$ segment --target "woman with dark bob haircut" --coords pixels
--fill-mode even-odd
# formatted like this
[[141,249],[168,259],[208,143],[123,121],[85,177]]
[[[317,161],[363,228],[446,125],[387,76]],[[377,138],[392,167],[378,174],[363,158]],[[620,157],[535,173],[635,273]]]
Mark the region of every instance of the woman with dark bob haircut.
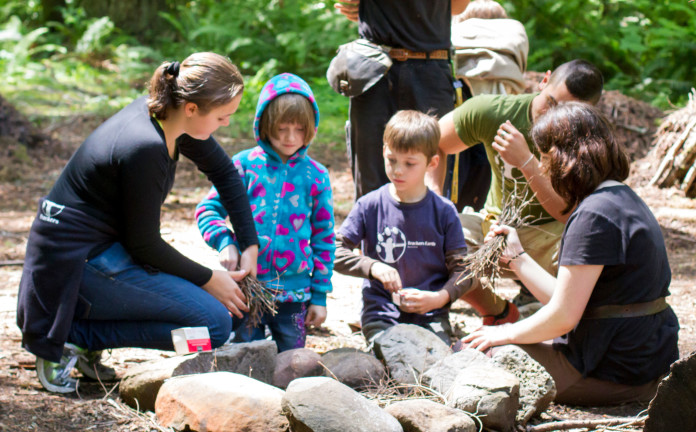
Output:
[[676,315],[666,302],[671,273],[660,227],[647,205],[623,182],[629,174],[629,161],[623,149],[615,141],[609,124],[599,110],[584,103],[568,102],[550,110],[533,126],[532,137],[541,152],[541,170],[548,176],[555,191],[569,203],[564,212],[571,212],[562,237],[558,275],[554,277],[543,270],[522,248],[515,229],[505,226],[493,226],[487,237],[507,235],[507,244],[502,260],[544,305],[538,312],[520,322],[494,327],[483,327],[462,339],[469,346],[483,351],[493,347],[508,344],[517,344],[546,368],[556,382],[557,402],[578,405],[602,405],[651,400],[661,379],[678,356],[677,336],[679,327]]

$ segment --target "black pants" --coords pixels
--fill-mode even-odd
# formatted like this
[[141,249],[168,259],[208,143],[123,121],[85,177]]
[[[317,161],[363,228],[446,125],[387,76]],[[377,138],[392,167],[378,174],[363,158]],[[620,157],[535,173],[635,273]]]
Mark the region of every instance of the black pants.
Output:
[[384,128],[389,119],[399,110],[413,109],[441,117],[454,109],[453,78],[448,60],[407,60],[402,62],[395,61],[386,76],[362,95],[351,98],[350,107],[350,120],[347,126],[347,148],[355,185],[356,199],[376,189],[389,182],[384,169],[384,162],[382,154]]

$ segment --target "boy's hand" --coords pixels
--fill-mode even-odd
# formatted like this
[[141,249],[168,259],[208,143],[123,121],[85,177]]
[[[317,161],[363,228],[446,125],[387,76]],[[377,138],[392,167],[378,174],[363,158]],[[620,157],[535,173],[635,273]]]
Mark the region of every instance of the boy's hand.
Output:
[[310,326],[319,327],[325,322],[327,315],[327,308],[323,306],[315,305],[311,304],[308,309],[308,311],[305,320],[305,326],[309,327]]
[[402,288],[402,283],[398,271],[394,268],[381,262],[375,262],[370,269],[370,275],[375,279],[381,282],[387,291],[392,292],[396,292]]
[[407,288],[398,292],[402,295],[400,309],[405,312],[419,314],[423,314],[442,307],[446,305],[449,301],[449,294],[444,290],[442,290],[435,292],[419,290],[415,288]]
[[231,244],[223,248],[219,253],[219,261],[222,266],[229,271],[233,271],[237,270],[239,259],[239,252],[236,246]]

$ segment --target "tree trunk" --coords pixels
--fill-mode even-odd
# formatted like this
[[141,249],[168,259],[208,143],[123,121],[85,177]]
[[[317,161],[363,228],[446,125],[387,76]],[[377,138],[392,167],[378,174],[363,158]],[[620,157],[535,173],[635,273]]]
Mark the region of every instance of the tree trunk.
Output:
[[42,24],[46,24],[50,21],[54,21],[58,22],[62,21],[62,16],[60,8],[67,6],[65,0],[41,0],[42,14],[41,18]]
[[162,29],[165,23],[159,16],[160,12],[168,12],[172,9],[168,6],[176,2],[165,0],[102,0],[98,1],[88,0],[81,0],[80,4],[85,10],[88,16],[97,18],[105,16],[108,16],[115,25],[129,34],[136,37],[142,41],[149,39]]

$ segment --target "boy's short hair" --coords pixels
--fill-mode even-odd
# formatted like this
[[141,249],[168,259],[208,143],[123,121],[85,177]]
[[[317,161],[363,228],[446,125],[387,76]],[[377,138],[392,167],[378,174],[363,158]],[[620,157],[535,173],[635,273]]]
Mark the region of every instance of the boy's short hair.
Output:
[[488,19],[504,19],[509,17],[502,5],[493,0],[472,0],[461,14],[457,15],[455,19],[456,22],[461,22],[471,18]]
[[429,115],[415,110],[403,110],[397,112],[389,121],[386,126],[383,137],[384,145],[396,152],[419,152],[424,154],[429,161],[437,154],[440,138],[440,129],[438,121],[435,117]]
[[276,139],[278,130],[278,125],[282,123],[295,123],[304,127],[305,131],[305,136],[304,145],[307,145],[315,137],[316,129],[314,111],[312,104],[305,96],[295,93],[286,93],[275,98],[268,104],[261,117],[259,129],[259,135],[262,140],[267,141],[272,137]]
[[562,64],[553,71],[549,78],[548,85],[556,85],[561,82],[565,83],[568,90],[572,95],[582,101],[596,105],[601,96],[603,87],[603,77],[601,72],[596,66],[589,62],[581,59],[576,59]]

